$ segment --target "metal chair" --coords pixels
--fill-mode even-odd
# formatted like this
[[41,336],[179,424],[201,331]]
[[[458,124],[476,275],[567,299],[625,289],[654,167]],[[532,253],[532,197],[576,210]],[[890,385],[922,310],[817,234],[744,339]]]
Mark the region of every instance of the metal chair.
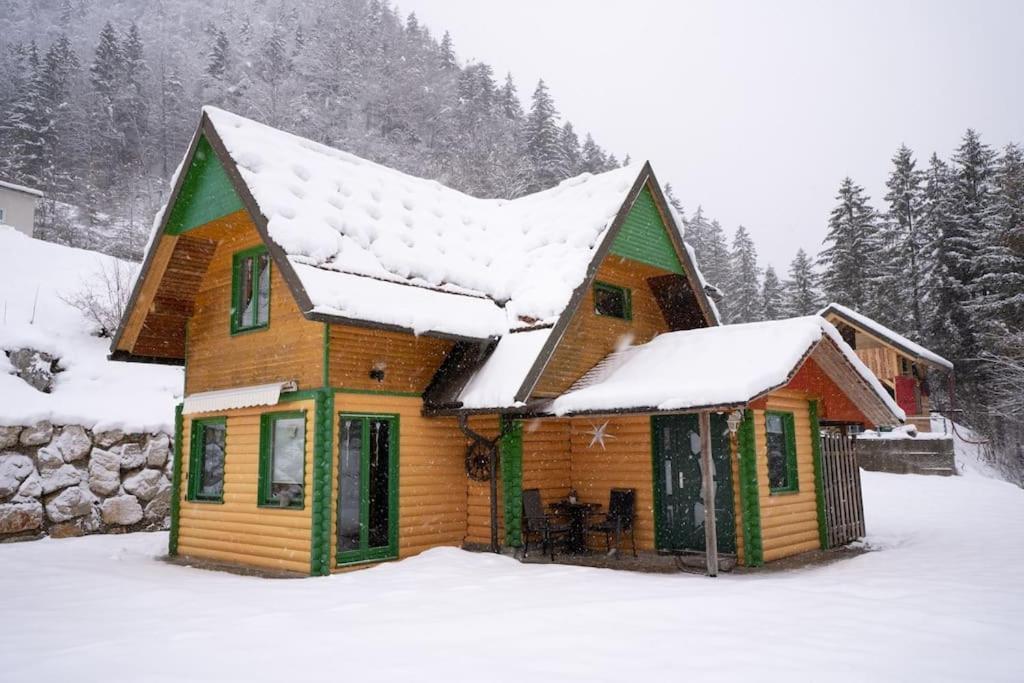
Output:
[[530,535],[538,535],[542,544],[542,552],[550,552],[550,556],[553,561],[555,555],[554,542],[561,537],[567,537],[570,531],[570,525],[556,521],[556,517],[545,513],[538,489],[524,489],[522,493],[523,512],[522,527],[524,543],[524,557],[529,555]]
[[635,489],[611,489],[608,510],[602,521],[589,526],[588,531],[596,533],[604,533],[606,540],[606,549],[610,555],[613,549],[611,541],[613,534],[615,539],[614,550],[617,551],[622,539],[622,535],[628,533],[630,537],[633,556],[637,557],[634,528],[635,514]]

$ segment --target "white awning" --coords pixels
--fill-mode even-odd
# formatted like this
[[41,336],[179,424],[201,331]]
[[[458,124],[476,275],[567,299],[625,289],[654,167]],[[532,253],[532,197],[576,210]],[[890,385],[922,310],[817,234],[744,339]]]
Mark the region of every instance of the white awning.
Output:
[[293,391],[297,388],[295,381],[290,381],[197,393],[184,397],[183,414],[189,414],[213,412],[257,406],[276,405],[282,392]]

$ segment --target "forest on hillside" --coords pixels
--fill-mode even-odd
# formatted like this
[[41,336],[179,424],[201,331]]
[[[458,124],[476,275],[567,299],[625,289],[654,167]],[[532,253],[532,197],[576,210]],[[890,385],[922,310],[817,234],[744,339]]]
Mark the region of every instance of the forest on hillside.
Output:
[[[449,34],[436,35],[383,0],[313,0],[292,8],[265,0],[110,0],[7,0],[0,52],[0,178],[42,189],[47,194],[38,223],[42,238],[138,259],[203,104],[213,104],[477,196],[512,198],[549,187],[578,173],[604,171],[621,165],[616,156],[560,115],[554,96],[541,80],[522,95],[512,74],[495,74],[487,63],[461,61]],[[700,208],[685,212],[669,185],[666,192],[681,216],[706,278],[723,293],[719,304],[727,323],[812,314],[828,301],[843,303],[938,351],[957,363],[959,405],[971,425],[995,439],[1009,457],[1020,458],[1024,427],[1024,184],[1024,154],[1016,144],[995,151],[970,129],[950,159],[932,154],[924,164],[905,146],[893,154],[885,196],[873,201],[852,178],[839,181],[834,211],[821,219],[825,242],[799,251],[785,273],[759,264],[755,243],[743,225],[729,231]]]

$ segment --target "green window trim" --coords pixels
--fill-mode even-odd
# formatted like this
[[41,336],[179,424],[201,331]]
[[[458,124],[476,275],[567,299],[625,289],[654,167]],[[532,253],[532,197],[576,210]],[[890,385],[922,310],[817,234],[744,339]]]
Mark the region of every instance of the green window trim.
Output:
[[[628,321],[632,321],[632,313],[631,290],[628,288],[601,281],[595,281],[593,285],[595,300],[594,309],[594,313],[599,316]],[[597,291],[602,291],[622,296],[624,316],[619,316],[607,313],[599,312],[596,300]]]
[[756,448],[753,411],[746,409],[738,434],[740,490],[744,547],[744,565],[751,567],[763,565],[763,550],[757,469]]
[[784,433],[785,451],[785,465],[787,477],[787,484],[783,487],[772,487],[769,473],[769,483],[771,495],[799,493],[799,485],[795,428],[795,420],[792,412],[774,411],[765,411],[764,415],[765,423],[766,453],[767,455],[768,421],[769,417],[778,417],[781,421]]
[[[260,416],[260,443],[257,506],[281,509],[300,510],[304,508],[306,492],[306,447],[308,436],[308,423],[305,410],[267,413]],[[286,506],[282,506],[272,494],[273,436],[274,427],[279,420],[303,418],[302,476],[301,494]]]
[[[400,415],[394,414],[351,412],[338,413],[338,456],[340,460],[341,437],[339,432],[346,421],[362,420],[360,455],[361,455],[360,476],[365,477],[369,471],[369,455],[370,451],[368,422],[372,420],[387,421],[389,425],[388,440],[389,455],[388,468],[389,489],[388,494],[389,515],[388,520],[388,545],[380,547],[370,548],[366,521],[369,517],[369,504],[368,485],[364,485],[365,479],[360,482],[360,513],[361,527],[360,549],[336,551],[335,559],[338,566],[344,566],[395,559],[398,557],[399,543],[399,485]],[[341,505],[341,492],[339,487],[338,509],[333,512],[337,515]],[[339,477],[341,468],[339,463]]]
[[[191,424],[187,494],[187,500],[191,502],[212,503],[223,503],[224,476],[221,480],[221,492],[217,495],[204,494],[200,491],[203,477],[197,475],[204,469],[205,459],[205,429],[211,425],[222,425],[225,430],[225,438],[227,425],[225,417],[211,417],[213,418],[194,419]],[[225,450],[225,463],[226,461],[226,448]]]
[[818,402],[812,399],[809,403],[809,412],[811,431],[812,449],[817,505],[817,512],[820,547],[824,550],[828,548],[828,538],[822,465],[821,442],[821,431],[818,413]]
[[[272,264],[266,247],[262,245],[234,253],[232,263],[232,282],[230,320],[230,333],[233,335],[267,329],[270,323],[271,273]],[[241,320],[245,312],[242,300],[242,277],[244,269],[249,269],[249,278],[253,288],[252,301],[257,302],[263,293],[260,289],[260,280],[256,265],[259,261],[259,256],[267,254],[267,265],[268,273],[266,285],[267,289],[265,294],[267,302],[266,320],[261,322],[257,319],[259,315],[259,303],[253,303],[251,320]]]

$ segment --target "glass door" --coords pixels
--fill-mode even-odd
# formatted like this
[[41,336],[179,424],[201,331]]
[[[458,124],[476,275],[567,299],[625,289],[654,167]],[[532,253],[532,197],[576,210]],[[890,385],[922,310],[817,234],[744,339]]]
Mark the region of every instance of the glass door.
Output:
[[337,560],[338,564],[397,557],[398,502],[398,420],[396,416],[352,414],[339,414],[338,506],[337,511]]

